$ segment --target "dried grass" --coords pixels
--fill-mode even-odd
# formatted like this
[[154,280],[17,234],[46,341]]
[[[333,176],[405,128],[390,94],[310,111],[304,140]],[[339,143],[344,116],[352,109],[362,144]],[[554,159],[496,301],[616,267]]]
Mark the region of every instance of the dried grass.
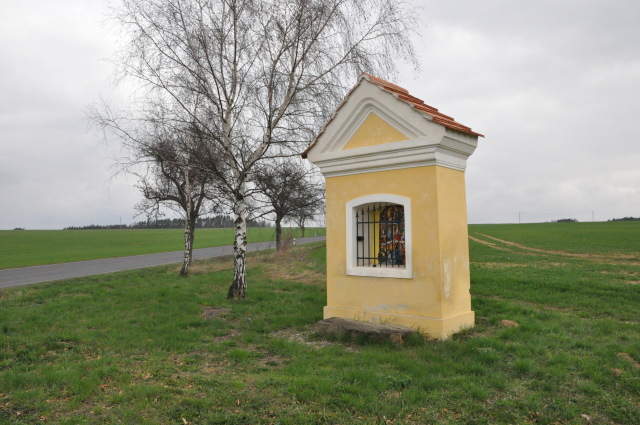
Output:
[[[314,268],[313,262],[308,260],[307,255],[309,247],[303,246],[294,246],[292,238],[284,238],[280,251],[268,250],[249,253],[247,260],[247,267],[260,266],[270,280],[288,280],[313,285],[324,285],[326,281],[324,273]],[[225,256],[202,260],[193,261],[189,270],[189,274],[195,276],[233,269],[233,256]],[[173,274],[179,273],[181,266],[176,265],[169,268],[168,273]]]
[[[275,337],[299,343],[318,349],[337,344],[336,342],[328,341],[323,339],[319,340],[311,340],[312,331],[300,331],[290,328],[277,331],[272,334]],[[347,345],[345,348],[346,351],[357,351],[353,345]]]

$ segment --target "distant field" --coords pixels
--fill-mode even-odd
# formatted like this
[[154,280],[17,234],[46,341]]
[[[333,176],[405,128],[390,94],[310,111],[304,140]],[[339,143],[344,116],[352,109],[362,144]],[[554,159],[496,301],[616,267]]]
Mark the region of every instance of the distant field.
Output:
[[640,222],[607,222],[585,223],[547,223],[525,224],[473,225],[469,225],[469,233],[471,237],[484,234],[522,244],[535,248],[549,250],[560,250],[573,253],[608,254],[633,254],[640,255]]
[[578,308],[599,316],[616,316],[637,321],[640,298],[640,222],[612,222],[608,223],[562,223],[507,225],[472,225],[469,229],[471,260],[472,292],[478,296],[494,297],[498,294],[502,297],[517,299],[525,298],[531,301],[573,309]]
[[[175,251],[181,250],[183,246],[183,232],[179,229],[149,229],[133,230],[55,230],[39,231],[35,230],[17,231],[0,231],[0,269],[78,261]],[[233,229],[196,229],[194,248],[205,248],[233,244]],[[248,233],[249,242],[271,241],[274,237],[274,228],[249,228]],[[311,228],[306,231],[306,236],[324,235],[325,228]],[[295,235],[299,235],[299,230],[295,229]]]

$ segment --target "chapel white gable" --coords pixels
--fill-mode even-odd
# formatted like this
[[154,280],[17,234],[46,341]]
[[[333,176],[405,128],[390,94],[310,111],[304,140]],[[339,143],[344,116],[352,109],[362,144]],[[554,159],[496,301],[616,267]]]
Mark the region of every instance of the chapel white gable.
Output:
[[[411,104],[401,100],[398,94],[381,87],[370,80],[367,74],[363,74],[358,83],[348,95],[307,151],[303,155],[318,166],[326,177],[429,165],[439,165],[463,171],[466,167],[466,159],[474,151],[477,144],[477,135],[463,133],[446,127]],[[404,136],[401,140],[381,143],[373,142],[361,147],[353,148],[345,147],[372,113]]]

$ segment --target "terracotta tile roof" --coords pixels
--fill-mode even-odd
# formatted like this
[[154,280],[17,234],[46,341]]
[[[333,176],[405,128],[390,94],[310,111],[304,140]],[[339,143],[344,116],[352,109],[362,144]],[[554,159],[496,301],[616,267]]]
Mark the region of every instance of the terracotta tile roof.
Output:
[[469,127],[458,122],[452,117],[443,114],[433,107],[425,104],[424,101],[409,94],[407,90],[399,86],[366,73],[362,73],[360,78],[364,78],[372,83],[393,94],[400,100],[408,104],[417,110],[431,117],[433,121],[438,123],[448,128],[484,138],[482,134],[475,132]]
[[[374,76],[367,73],[362,73],[359,77],[358,82],[349,92],[344,100],[338,107],[334,115],[345,103],[350,95],[360,83],[363,78],[392,94],[398,99],[408,104],[422,113],[429,116],[433,121],[438,123],[445,127],[458,131],[477,136],[484,137],[482,134],[475,132],[469,127],[455,121],[454,118],[443,114],[433,107],[426,104],[420,99],[413,96],[404,88]],[[306,150],[302,153],[301,157],[306,158],[308,153],[314,146],[318,138],[324,131],[329,124],[333,119],[333,117],[325,125],[315,139]]]

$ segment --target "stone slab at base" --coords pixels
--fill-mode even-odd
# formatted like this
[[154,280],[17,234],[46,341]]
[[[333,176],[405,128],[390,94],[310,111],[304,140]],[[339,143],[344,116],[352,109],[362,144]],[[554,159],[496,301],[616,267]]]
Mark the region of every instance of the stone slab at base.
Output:
[[398,325],[415,330],[426,336],[434,339],[445,340],[455,333],[465,329],[474,327],[475,319],[475,313],[471,311],[443,319],[418,316],[403,315],[383,312],[372,312],[363,310],[324,306],[324,318],[342,318],[360,322],[381,323],[388,325]]
[[322,335],[345,335],[352,339],[362,335],[372,340],[382,342],[389,341],[395,344],[402,344],[408,337],[419,334],[416,330],[397,325],[387,325],[378,323],[366,322],[342,318],[332,317],[318,322],[315,327],[315,331]]

